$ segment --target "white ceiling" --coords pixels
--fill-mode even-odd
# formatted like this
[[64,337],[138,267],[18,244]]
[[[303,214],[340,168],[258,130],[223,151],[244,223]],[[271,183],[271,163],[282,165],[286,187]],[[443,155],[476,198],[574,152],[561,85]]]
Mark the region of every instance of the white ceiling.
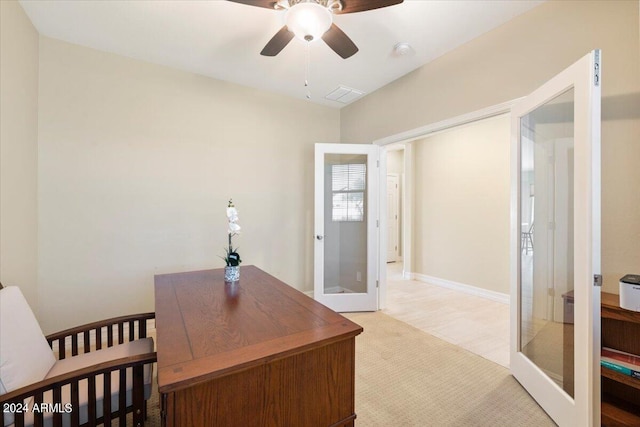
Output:
[[[37,30],[43,35],[68,42],[180,69],[305,100],[307,92],[304,86],[305,58],[304,42],[295,39],[276,57],[264,57],[259,54],[263,47],[284,24],[283,12],[220,0],[127,0],[19,0]],[[340,85],[369,93],[540,4],[543,0],[471,0],[467,1],[405,0],[402,4],[382,9],[335,16],[334,21],[359,47],[359,52],[349,59],[342,59],[320,40],[310,47],[310,79],[311,102],[339,108],[345,104],[323,98]],[[398,56],[392,52],[398,42],[407,42],[413,47],[410,55]]]

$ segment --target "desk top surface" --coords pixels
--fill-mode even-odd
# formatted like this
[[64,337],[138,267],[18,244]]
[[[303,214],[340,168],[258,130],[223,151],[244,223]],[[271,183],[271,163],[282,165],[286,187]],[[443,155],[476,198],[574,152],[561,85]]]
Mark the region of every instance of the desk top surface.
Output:
[[363,328],[254,266],[242,266],[240,281],[233,285],[224,282],[224,269],[220,269],[160,275],[155,276],[155,294],[159,391],[165,393],[188,387],[192,385],[325,345],[329,343],[351,338],[362,332]]

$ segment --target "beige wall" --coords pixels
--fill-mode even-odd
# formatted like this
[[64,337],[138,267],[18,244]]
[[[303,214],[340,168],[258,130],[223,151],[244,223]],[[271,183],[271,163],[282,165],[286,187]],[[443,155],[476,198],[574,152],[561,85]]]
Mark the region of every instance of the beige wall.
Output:
[[404,174],[404,150],[393,150],[387,152],[387,173]]
[[[219,266],[225,235],[224,205],[233,196],[240,211],[244,234],[236,240],[246,263],[258,265],[300,289],[311,289],[312,272],[312,218],[313,142],[366,142],[523,96],[594,47],[603,48],[603,263],[606,290],[615,291],[618,277],[640,270],[640,192],[634,191],[640,181],[639,157],[640,65],[639,3],[635,1],[548,2],[421,68],[339,112],[274,95],[39,37],[16,1],[0,1],[0,53],[0,281],[20,285],[48,331],[87,320],[153,307],[152,275],[156,273]],[[281,118],[296,116],[284,125]]]
[[339,111],[275,95],[42,37],[40,43],[39,137],[40,233],[39,282],[47,307],[42,310],[45,327],[50,330],[87,320],[123,313],[153,309],[153,274],[221,267],[226,241],[226,203],[232,197],[239,212],[242,235],[234,239],[245,264],[254,264],[300,290],[312,289],[313,211],[313,157],[314,143],[339,141]]
[[38,314],[37,264],[37,185],[38,57],[38,33],[16,1],[0,1],[0,281],[5,285],[19,286],[36,314]]
[[640,169],[632,165],[640,158],[640,145],[636,142],[640,131],[640,70],[639,1],[549,1],[401,78],[341,110],[341,141],[346,142],[366,142],[457,116],[524,96],[594,48],[602,48],[603,70],[602,181],[603,191],[602,234],[602,262],[605,291],[617,292],[617,280],[626,273],[640,272],[640,192],[636,191],[640,183]]
[[510,115],[502,115],[433,135],[427,138],[414,142],[415,178],[420,184],[415,186],[414,249],[415,259],[414,270],[421,274],[503,293],[509,294],[509,208],[510,204],[509,163]]

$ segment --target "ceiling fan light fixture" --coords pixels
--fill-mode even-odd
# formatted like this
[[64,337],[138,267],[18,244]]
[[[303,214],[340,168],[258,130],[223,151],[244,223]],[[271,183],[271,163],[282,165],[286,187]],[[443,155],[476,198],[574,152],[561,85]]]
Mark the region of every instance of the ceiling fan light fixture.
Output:
[[293,5],[287,12],[285,18],[288,30],[294,33],[297,38],[309,42],[319,39],[332,25],[332,14],[328,9],[315,2],[304,2]]

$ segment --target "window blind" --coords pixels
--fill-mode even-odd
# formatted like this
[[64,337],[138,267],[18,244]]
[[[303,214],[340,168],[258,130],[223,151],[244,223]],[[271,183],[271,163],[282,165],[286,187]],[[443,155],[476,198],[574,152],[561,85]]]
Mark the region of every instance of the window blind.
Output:
[[332,221],[364,221],[364,192],[366,188],[366,164],[341,164],[337,165],[332,165]]

